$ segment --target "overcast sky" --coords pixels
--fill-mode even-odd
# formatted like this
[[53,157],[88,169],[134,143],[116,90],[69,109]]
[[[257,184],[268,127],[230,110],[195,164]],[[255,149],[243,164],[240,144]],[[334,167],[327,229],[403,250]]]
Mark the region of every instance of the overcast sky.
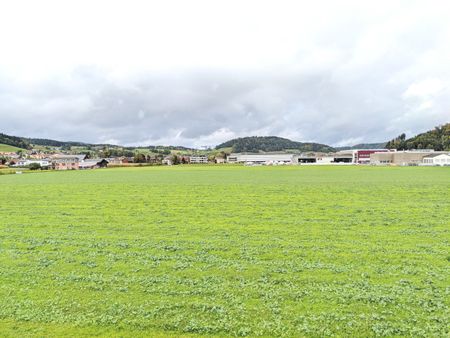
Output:
[[334,145],[341,145],[388,140],[405,131],[409,136],[450,121],[450,1],[292,1],[234,0],[86,1],[41,1],[0,0],[0,132],[21,136],[134,145],[166,144],[192,146],[214,145],[238,136],[275,135],[299,141],[314,141]]

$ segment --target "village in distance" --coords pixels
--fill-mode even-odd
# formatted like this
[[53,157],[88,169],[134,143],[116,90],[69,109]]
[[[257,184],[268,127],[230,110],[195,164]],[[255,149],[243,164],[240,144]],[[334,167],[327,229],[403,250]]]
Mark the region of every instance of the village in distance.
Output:
[[27,139],[0,134],[0,165],[4,168],[38,170],[76,170],[115,167],[191,164],[224,164],[265,165],[385,165],[408,166],[450,166],[450,124],[446,124],[407,140],[404,134],[388,142],[377,144],[362,144],[350,147],[342,147],[334,148],[323,144],[296,142],[277,137],[248,137],[231,140],[215,147],[201,150],[177,146],[124,147],[112,145],[100,145],[37,139]]

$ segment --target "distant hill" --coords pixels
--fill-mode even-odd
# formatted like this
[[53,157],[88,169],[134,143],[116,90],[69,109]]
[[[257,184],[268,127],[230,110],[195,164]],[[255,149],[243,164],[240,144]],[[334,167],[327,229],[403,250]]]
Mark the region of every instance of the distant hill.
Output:
[[274,136],[261,137],[257,136],[253,136],[251,137],[237,138],[223,143],[217,146],[216,149],[227,148],[231,148],[233,152],[257,152],[261,151],[266,152],[293,150],[301,151],[330,152],[336,151],[335,149],[327,145],[316,143],[305,143],[293,141],[288,139]]
[[24,140],[25,140],[31,144],[36,145],[45,146],[58,147],[79,146],[94,146],[91,144],[89,144],[81,142],[61,141],[54,140],[50,139],[32,138],[24,138]]
[[31,147],[30,143],[19,137],[7,135],[2,133],[0,133],[0,144],[7,145],[19,148],[26,149],[30,149]]
[[[50,139],[18,137],[0,133],[0,143],[4,148],[8,147],[15,147],[23,149],[31,149],[35,146],[65,148],[76,147],[80,147],[88,149],[102,149],[102,148],[131,150],[148,149],[152,151],[163,150],[192,151],[196,149],[180,146],[148,146],[128,147],[124,147],[119,145],[105,144],[97,144],[73,141],[61,141]],[[21,150],[18,149],[14,151]]]
[[443,125],[435,127],[434,129],[417,135],[411,138],[407,139],[404,133],[400,135],[396,138],[386,143],[385,148],[390,149],[404,150],[421,149],[433,149],[439,151],[446,150],[450,150],[450,123],[448,123]]
[[382,143],[364,143],[351,146],[335,147],[336,150],[343,150],[362,149],[384,149],[386,145],[386,142]]

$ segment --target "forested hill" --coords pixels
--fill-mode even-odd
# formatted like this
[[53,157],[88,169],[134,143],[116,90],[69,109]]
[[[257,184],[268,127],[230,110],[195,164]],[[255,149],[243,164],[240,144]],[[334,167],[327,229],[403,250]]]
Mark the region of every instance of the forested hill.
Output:
[[225,148],[230,148],[231,146],[233,152],[257,152],[261,151],[266,152],[290,150],[323,152],[333,152],[335,149],[327,145],[315,143],[305,143],[293,141],[283,138],[272,136],[263,137],[253,136],[252,137],[248,137],[233,139],[217,146],[216,149]]
[[404,150],[421,149],[433,149],[439,151],[446,150],[450,150],[450,122],[441,126],[435,127],[434,129],[418,135],[414,137],[407,139],[405,134],[402,134],[396,138],[388,142],[387,143],[385,148],[390,149]]
[[12,146],[19,148],[28,149],[32,148],[31,147],[30,143],[19,137],[7,135],[2,133],[0,133],[0,144],[4,144]]
[[362,149],[381,149],[385,148],[386,142],[382,143],[366,143],[358,144],[351,146],[349,146],[335,147],[336,150],[343,150]]
[[94,144],[81,142],[71,141],[59,141],[50,139],[32,138],[25,138],[23,139],[34,145],[46,146],[57,147],[73,147],[71,146],[80,147],[86,147],[91,146],[89,147],[100,146],[108,146],[113,147],[116,145],[104,144]]

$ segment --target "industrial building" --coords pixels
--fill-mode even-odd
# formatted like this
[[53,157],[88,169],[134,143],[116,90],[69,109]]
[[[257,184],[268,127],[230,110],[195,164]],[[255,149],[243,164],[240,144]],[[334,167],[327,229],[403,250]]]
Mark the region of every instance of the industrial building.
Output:
[[294,163],[294,154],[284,153],[233,153],[227,156],[227,163],[235,163],[256,164],[290,164]]
[[438,153],[429,155],[423,157],[423,160],[422,165],[441,166],[450,166],[450,153]]
[[334,153],[309,153],[298,155],[295,162],[301,164],[364,164],[370,164],[370,155],[375,153],[382,152],[387,152],[390,150],[384,149],[356,149],[354,150],[344,150]]
[[385,149],[365,149],[363,150],[345,150],[334,153],[320,153],[310,152],[298,154],[288,153],[232,153],[227,158],[228,163],[266,164],[370,164],[370,155],[377,152],[389,152]]
[[398,151],[380,152],[376,152],[370,155],[370,164],[377,165],[397,165],[404,166],[419,165],[423,163],[423,159],[426,157],[428,158],[429,155],[433,155],[446,154],[446,152],[436,152],[432,150],[414,150],[410,151]]

